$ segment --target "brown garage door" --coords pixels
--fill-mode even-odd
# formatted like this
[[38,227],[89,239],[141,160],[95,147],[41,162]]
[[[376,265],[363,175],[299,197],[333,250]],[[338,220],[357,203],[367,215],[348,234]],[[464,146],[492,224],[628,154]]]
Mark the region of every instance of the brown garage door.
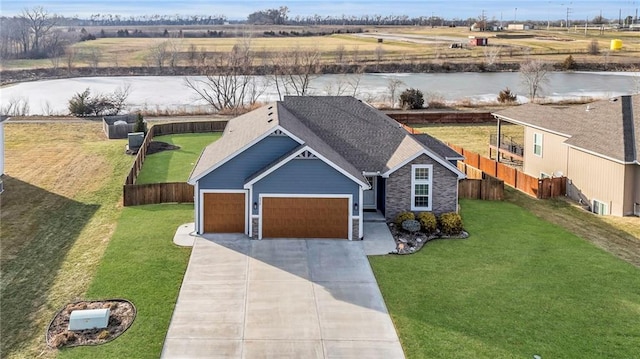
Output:
[[203,216],[204,220],[204,233],[245,233],[245,197],[244,193],[204,193],[204,212]]
[[294,198],[266,197],[263,200],[262,217],[262,238],[348,238],[349,211],[347,198]]

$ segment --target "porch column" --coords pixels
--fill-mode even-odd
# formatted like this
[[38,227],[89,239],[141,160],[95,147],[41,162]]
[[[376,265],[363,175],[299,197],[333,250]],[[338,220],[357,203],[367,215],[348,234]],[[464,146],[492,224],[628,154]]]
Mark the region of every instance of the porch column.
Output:
[[501,138],[501,121],[500,117],[496,116],[495,117],[497,120],[497,126],[496,143],[497,151],[496,158],[496,162],[500,162],[500,158]]

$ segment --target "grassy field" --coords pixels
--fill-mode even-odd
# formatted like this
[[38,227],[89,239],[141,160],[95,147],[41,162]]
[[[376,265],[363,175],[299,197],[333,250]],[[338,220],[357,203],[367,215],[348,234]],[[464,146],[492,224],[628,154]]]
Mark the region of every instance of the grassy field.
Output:
[[[472,32],[466,27],[449,28],[445,27],[365,27],[365,34],[341,34],[306,37],[250,37],[251,47],[260,57],[262,53],[277,54],[287,49],[297,48],[316,49],[321,53],[322,62],[335,63],[337,50],[342,47],[344,54],[343,63],[357,63],[378,61],[385,62],[435,61],[480,63],[488,61],[486,51],[499,51],[497,62],[518,62],[532,55],[553,62],[561,62],[569,53],[579,62],[609,63],[626,62],[635,62],[640,51],[640,38],[637,33],[608,31],[603,34],[590,30],[585,36],[584,31],[557,29],[510,33],[505,32],[498,35],[514,35],[530,34],[534,37],[522,38],[498,38],[494,32]],[[153,48],[168,41],[169,52],[179,52],[178,65],[189,65],[189,50],[193,45],[198,53],[228,52],[243,39],[236,38],[132,38],[101,38],[72,45],[75,53],[72,66],[79,67],[91,66],[93,57],[99,58],[98,66],[128,67],[149,65],[148,56]],[[54,65],[48,60],[10,60],[2,64],[2,69],[48,68]],[[450,49],[449,45],[454,42],[466,43],[469,36],[487,36],[491,47],[470,47],[463,49]],[[615,38],[623,40],[624,50],[617,52],[608,52],[610,41]],[[386,34],[418,36],[422,39],[385,38],[383,43],[378,43],[377,37],[384,38]],[[601,53],[594,55],[587,54],[587,49],[592,40],[597,40]],[[290,31],[290,26],[272,29]],[[228,31],[239,30],[221,27],[217,30]],[[59,66],[66,66],[66,58],[62,58]],[[175,34],[180,29],[171,29]]]
[[131,164],[131,157],[123,153],[125,140],[107,140],[99,123],[49,124],[23,124],[5,123],[5,191],[1,196],[0,227],[0,262],[1,282],[0,299],[2,315],[0,322],[0,358],[38,357],[42,352],[46,358],[52,355],[45,350],[44,336],[45,328],[55,312],[65,303],[83,298],[107,247],[121,212],[122,183]]
[[559,226],[538,218],[527,210],[510,203],[464,200],[461,204],[465,228],[472,234],[468,240],[442,240],[429,243],[419,253],[409,256],[382,256],[369,259],[408,358],[531,358],[535,353],[545,358],[634,358],[640,345],[640,323],[637,319],[640,306],[640,270],[597,248]]
[[193,205],[164,204],[132,207],[126,207],[118,221],[118,225],[86,294],[86,299],[124,298],[133,302],[137,310],[137,316],[131,328],[117,339],[105,345],[65,349],[60,352],[59,358],[159,358],[164,340],[191,250],[175,246],[171,241],[178,225],[192,221],[193,213]]
[[220,138],[221,133],[198,133],[194,134],[178,134],[154,137],[154,141],[161,141],[181,147],[177,150],[164,151],[146,156],[144,164],[136,182],[138,184],[168,182],[186,182],[190,173],[193,168],[203,149],[209,144]]

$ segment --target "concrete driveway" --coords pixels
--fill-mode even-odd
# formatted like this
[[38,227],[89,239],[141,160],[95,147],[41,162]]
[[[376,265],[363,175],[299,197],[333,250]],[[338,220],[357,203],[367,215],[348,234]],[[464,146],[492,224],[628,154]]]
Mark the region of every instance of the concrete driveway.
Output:
[[163,348],[162,358],[405,358],[402,349],[366,256],[361,242],[326,240],[251,240],[241,235],[220,235],[209,238],[196,238],[189,263]]

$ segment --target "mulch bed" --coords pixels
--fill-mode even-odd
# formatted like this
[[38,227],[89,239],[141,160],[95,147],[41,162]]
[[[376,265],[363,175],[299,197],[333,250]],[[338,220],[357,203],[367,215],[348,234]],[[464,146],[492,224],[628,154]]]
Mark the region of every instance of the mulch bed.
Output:
[[388,223],[389,228],[392,235],[396,242],[396,251],[392,254],[399,254],[401,255],[417,253],[427,242],[437,239],[465,239],[470,235],[465,231],[456,236],[446,236],[439,232],[428,236],[425,232],[409,232],[400,228],[393,223]]
[[[111,299],[99,301],[81,301],[68,304],[57,313],[47,329],[46,338],[47,345],[53,348],[72,347],[86,345],[96,345],[103,344],[115,339],[123,333],[130,327],[134,320],[137,312],[135,306],[129,301],[122,299]],[[103,309],[109,307],[110,313],[108,324],[106,328],[72,331],[68,330],[70,313],[75,310],[96,309]]]

